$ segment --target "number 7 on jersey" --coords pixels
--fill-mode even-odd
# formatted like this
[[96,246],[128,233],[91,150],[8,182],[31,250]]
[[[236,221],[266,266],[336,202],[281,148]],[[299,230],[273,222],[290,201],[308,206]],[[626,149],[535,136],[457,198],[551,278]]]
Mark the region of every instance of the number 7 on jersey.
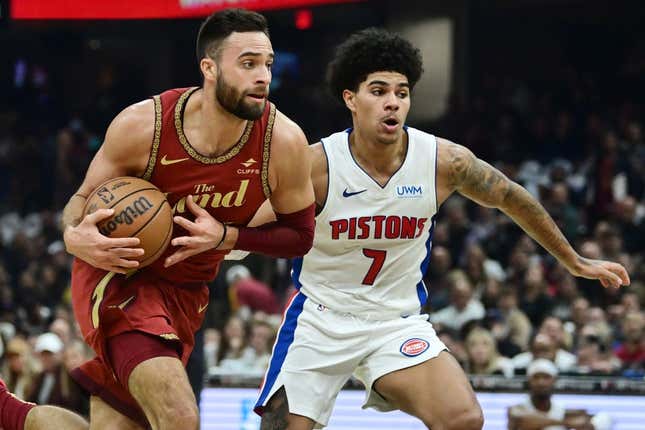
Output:
[[384,264],[387,253],[387,251],[382,250],[378,250],[363,248],[363,254],[367,257],[373,259],[372,263],[362,282],[363,285],[374,285],[375,280],[382,268]]

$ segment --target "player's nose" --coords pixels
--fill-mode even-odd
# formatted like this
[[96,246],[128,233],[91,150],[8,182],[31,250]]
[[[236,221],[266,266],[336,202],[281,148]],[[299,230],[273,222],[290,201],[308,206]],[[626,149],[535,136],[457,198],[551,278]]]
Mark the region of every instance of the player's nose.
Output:
[[400,105],[400,99],[392,92],[393,93],[388,93],[385,99],[385,109],[389,111],[396,111],[399,109]]
[[259,67],[258,70],[255,83],[258,84],[263,84],[268,85],[271,81],[271,72],[269,68],[267,67]]

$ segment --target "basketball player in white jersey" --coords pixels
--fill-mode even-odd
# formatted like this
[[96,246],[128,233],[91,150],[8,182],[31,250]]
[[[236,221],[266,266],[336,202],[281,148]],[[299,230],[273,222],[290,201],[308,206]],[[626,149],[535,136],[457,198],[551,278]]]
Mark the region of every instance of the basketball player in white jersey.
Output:
[[352,113],[353,128],[331,135],[311,147],[312,175],[318,209],[314,245],[308,254],[294,262],[293,279],[299,291],[290,303],[274,347],[272,359],[255,410],[263,415],[261,429],[309,430],[327,425],[337,394],[353,373],[367,386],[365,406],[384,411],[399,409],[418,418],[431,430],[477,430],[483,427],[482,412],[463,370],[436,335],[426,316],[419,313],[429,294],[421,278],[428,264],[437,209],[455,191],[485,206],[501,209],[560,261],[572,274],[598,280],[606,287],[630,283],[625,269],[616,263],[584,259],[575,252],[543,208],[527,191],[463,147],[404,125],[410,106],[410,93],[423,71],[420,52],[400,36],[371,28],[357,33],[339,46],[327,72],[330,87]]

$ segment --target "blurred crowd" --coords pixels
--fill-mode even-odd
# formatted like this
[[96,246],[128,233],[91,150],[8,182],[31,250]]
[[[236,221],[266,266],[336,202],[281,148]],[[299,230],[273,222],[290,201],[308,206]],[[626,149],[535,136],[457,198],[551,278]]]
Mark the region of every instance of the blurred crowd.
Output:
[[[454,100],[441,120],[421,127],[466,146],[524,186],[538,198],[583,257],[621,262],[631,275],[631,286],[619,289],[605,289],[597,282],[575,278],[501,213],[478,206],[460,197],[451,197],[441,209],[434,234],[431,263],[425,280],[430,292],[427,311],[440,336],[470,374],[522,375],[535,357],[553,360],[561,374],[645,376],[645,276],[643,263],[645,238],[645,143],[642,99],[625,93],[608,97],[597,91],[600,84],[569,69],[558,84],[533,83],[509,78],[486,79],[467,104]],[[62,207],[80,183],[108,122],[133,94],[119,87],[111,69],[100,71],[91,105],[85,110],[63,110],[44,71],[34,67],[25,71],[21,86],[13,86],[7,104],[0,106],[0,369],[11,390],[27,399],[50,402],[83,410],[68,371],[91,354],[80,340],[69,305],[70,257],[66,254],[59,225]],[[246,374],[261,377],[267,365],[282,310],[293,289],[289,279],[289,262],[253,256],[237,264],[226,264],[214,283],[204,336],[204,362],[210,373],[222,375]],[[319,137],[335,130],[322,130],[309,114],[303,119],[308,136]],[[289,111],[289,103],[281,109],[299,123],[302,110]],[[642,68],[627,68],[623,80],[630,83],[630,70],[642,77]],[[312,102],[315,107],[325,103],[323,98]]]

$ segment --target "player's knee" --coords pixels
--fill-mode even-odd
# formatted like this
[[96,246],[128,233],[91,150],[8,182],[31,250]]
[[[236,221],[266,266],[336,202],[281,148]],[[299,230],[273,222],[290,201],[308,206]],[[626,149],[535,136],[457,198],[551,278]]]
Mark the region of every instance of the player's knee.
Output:
[[176,399],[175,401],[167,402],[165,407],[157,413],[156,421],[157,423],[156,430],[173,430],[177,429],[196,430],[199,428],[199,412],[195,401],[184,400]]
[[445,430],[480,430],[483,428],[484,420],[481,409],[477,404],[477,406],[465,411],[464,411],[449,419],[444,427]]

